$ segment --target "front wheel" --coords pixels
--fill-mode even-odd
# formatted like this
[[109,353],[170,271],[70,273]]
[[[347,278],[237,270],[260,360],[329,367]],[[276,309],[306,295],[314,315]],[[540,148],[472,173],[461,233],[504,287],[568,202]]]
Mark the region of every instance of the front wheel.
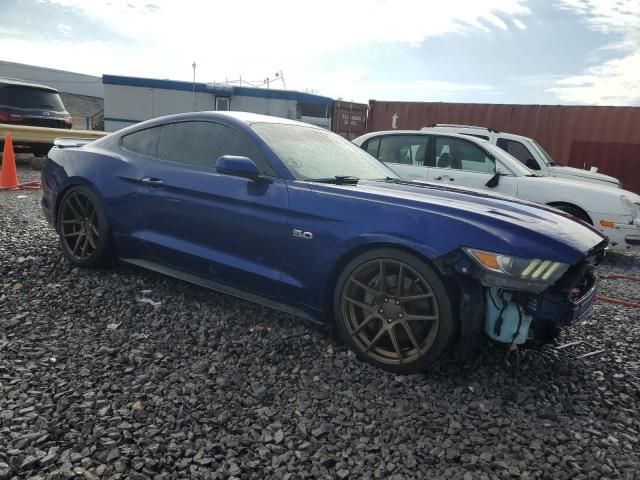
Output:
[[592,225],[593,223],[587,214],[582,210],[578,208],[571,205],[567,205],[561,204],[563,205],[552,205],[556,208],[566,213],[571,215],[576,218],[585,222]]
[[395,373],[412,373],[424,370],[438,359],[451,344],[456,330],[452,312],[451,301],[446,289],[436,272],[423,260],[405,252],[392,249],[377,249],[360,255],[348,264],[338,279],[334,296],[334,310],[338,335],[363,360]]
[[65,194],[58,209],[58,225],[61,246],[64,254],[72,263],[84,267],[94,267],[108,262],[112,256],[112,248],[111,234],[107,218],[97,196],[88,188],[81,186],[71,187]]

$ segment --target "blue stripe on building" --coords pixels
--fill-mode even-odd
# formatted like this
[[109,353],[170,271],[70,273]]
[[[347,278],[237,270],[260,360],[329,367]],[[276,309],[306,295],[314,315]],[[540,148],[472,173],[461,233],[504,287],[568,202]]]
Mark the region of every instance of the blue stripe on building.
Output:
[[308,104],[323,105],[332,105],[333,99],[323,96],[294,91],[278,90],[257,88],[196,83],[181,81],[152,79],[135,77],[108,75],[103,75],[102,80],[104,85],[116,85],[184,91],[193,91],[213,94],[220,96],[241,96],[283,100],[290,100]]

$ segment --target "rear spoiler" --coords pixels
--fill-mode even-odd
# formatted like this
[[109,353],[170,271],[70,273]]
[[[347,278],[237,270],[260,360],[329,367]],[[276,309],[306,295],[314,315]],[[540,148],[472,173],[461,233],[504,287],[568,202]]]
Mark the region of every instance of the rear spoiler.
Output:
[[81,147],[96,140],[96,138],[67,137],[59,137],[54,139],[54,146],[61,149],[68,148],[76,148]]

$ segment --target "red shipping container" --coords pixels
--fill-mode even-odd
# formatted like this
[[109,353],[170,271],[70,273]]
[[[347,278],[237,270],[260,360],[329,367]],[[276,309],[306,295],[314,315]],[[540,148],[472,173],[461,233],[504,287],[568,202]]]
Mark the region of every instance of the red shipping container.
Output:
[[367,115],[368,105],[364,104],[349,102],[335,101],[333,106],[332,119],[332,125],[331,130],[348,139],[351,140],[360,136],[366,132],[367,120]]
[[556,162],[580,168],[598,167],[599,172],[619,178],[625,189],[640,193],[640,107],[525,105],[403,102],[389,102],[370,100],[367,131],[375,131],[395,129],[419,129],[425,126],[438,123],[461,124],[488,127],[501,131],[518,134],[533,138],[547,150]]

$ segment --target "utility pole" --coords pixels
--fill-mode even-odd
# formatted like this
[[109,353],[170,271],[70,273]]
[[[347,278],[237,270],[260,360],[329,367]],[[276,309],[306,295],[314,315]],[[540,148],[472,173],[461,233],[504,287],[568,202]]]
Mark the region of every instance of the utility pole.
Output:
[[194,112],[196,108],[195,97],[195,85],[196,67],[196,63],[194,60],[192,64],[193,72],[192,92],[192,109]]
[[281,80],[282,81],[284,90],[287,90],[285,81],[283,71],[281,70],[275,74],[276,78],[278,78],[278,76]]

